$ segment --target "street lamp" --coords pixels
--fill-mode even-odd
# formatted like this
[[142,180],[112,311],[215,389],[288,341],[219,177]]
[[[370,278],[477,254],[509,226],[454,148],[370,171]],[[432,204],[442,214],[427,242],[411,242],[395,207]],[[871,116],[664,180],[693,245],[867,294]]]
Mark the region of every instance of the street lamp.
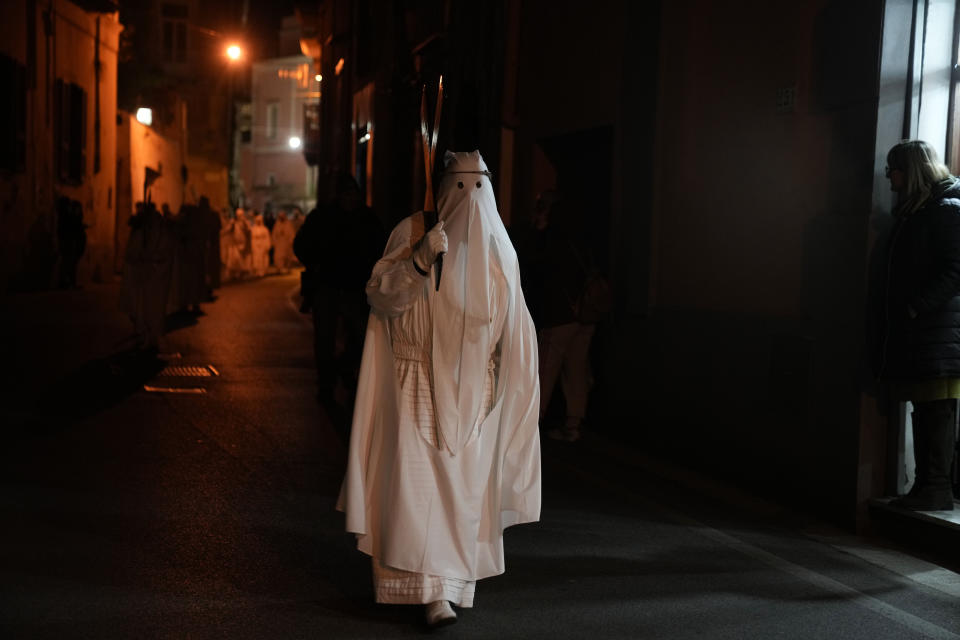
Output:
[[296,149],[300,148],[301,144],[301,140],[298,136],[293,136],[288,139],[288,144],[291,149]]
[[152,126],[152,109],[144,107],[139,107],[136,112],[136,117],[137,121],[147,126]]
[[237,61],[241,58],[243,54],[243,50],[238,44],[232,44],[227,47],[226,52],[227,57],[232,61]]

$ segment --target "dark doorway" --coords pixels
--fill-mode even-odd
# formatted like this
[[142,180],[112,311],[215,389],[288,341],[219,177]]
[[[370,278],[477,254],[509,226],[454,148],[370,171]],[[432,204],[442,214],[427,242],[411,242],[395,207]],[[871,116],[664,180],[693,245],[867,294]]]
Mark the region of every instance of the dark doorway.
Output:
[[588,234],[596,265],[605,271],[609,268],[609,230],[612,195],[613,126],[604,126],[541,139],[537,142],[557,171],[556,188],[571,205],[570,210],[575,217],[579,227]]
[[[586,235],[592,255],[592,264],[610,276],[610,223],[612,203],[613,169],[613,126],[603,126],[537,140],[538,144],[556,171],[556,188],[569,205],[567,210],[577,231]],[[588,430],[603,430],[608,422],[610,383],[609,367],[605,366],[611,332],[606,322],[600,322],[593,336],[590,356],[593,382],[585,418]],[[543,417],[556,424],[564,412],[564,398],[559,384]]]

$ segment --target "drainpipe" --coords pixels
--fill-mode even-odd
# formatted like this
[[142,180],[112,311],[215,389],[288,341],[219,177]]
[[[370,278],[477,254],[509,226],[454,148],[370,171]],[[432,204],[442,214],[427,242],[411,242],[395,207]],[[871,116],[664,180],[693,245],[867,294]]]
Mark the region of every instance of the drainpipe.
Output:
[[100,55],[101,16],[98,15],[96,19],[95,47],[94,64],[95,79],[94,86],[95,97],[94,114],[94,153],[93,170],[94,174],[99,174],[101,166],[101,125],[100,92],[101,62]]

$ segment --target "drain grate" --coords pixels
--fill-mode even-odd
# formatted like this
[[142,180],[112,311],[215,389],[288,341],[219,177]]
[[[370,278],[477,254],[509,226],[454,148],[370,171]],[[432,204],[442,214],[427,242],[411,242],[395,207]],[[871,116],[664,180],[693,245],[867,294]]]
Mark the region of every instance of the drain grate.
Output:
[[177,387],[160,387],[148,385],[144,385],[143,390],[152,393],[190,394],[199,395],[206,393],[206,389],[201,387],[175,388]]
[[158,375],[158,377],[210,377],[220,374],[211,366],[166,366]]

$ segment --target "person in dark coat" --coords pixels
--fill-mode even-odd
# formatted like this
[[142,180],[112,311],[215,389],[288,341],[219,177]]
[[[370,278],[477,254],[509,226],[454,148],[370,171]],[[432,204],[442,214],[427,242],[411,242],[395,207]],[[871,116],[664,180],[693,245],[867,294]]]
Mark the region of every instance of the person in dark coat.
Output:
[[934,149],[927,142],[912,140],[895,145],[888,154],[886,174],[898,199],[886,251],[886,281],[883,290],[879,354],[876,365],[878,379],[888,382],[895,399],[914,403],[912,418],[916,467],[915,481],[909,494],[894,501],[895,506],[916,510],[953,510],[953,500],[950,477],[951,463],[954,456],[957,401],[960,397],[960,183],[940,161]]
[[578,303],[587,278],[588,264],[592,263],[589,250],[583,241],[584,234],[578,233],[568,207],[558,192],[549,190],[539,194],[529,230],[521,235],[517,249],[522,271],[524,290],[538,334],[538,345],[541,401],[540,418],[544,421],[551,402],[553,391],[559,381],[563,390],[566,406],[563,424],[547,431],[548,436],[556,440],[575,442],[580,438],[587,407],[592,378],[589,355],[596,324],[584,320],[579,313]]
[[365,287],[373,266],[380,258],[386,238],[382,225],[372,209],[364,205],[359,186],[350,174],[344,173],[337,177],[335,199],[328,204],[311,211],[294,239],[294,253],[306,268],[304,296],[312,312],[314,323],[314,348],[318,379],[318,399],[333,414],[331,418],[342,426],[347,420],[355,391],[369,309],[366,300]]
[[220,285],[222,264],[221,259],[221,218],[218,212],[212,209],[206,196],[201,196],[198,203],[198,208],[203,226],[205,239],[204,244],[204,281],[206,289],[206,300],[213,301],[213,290],[218,289]]

